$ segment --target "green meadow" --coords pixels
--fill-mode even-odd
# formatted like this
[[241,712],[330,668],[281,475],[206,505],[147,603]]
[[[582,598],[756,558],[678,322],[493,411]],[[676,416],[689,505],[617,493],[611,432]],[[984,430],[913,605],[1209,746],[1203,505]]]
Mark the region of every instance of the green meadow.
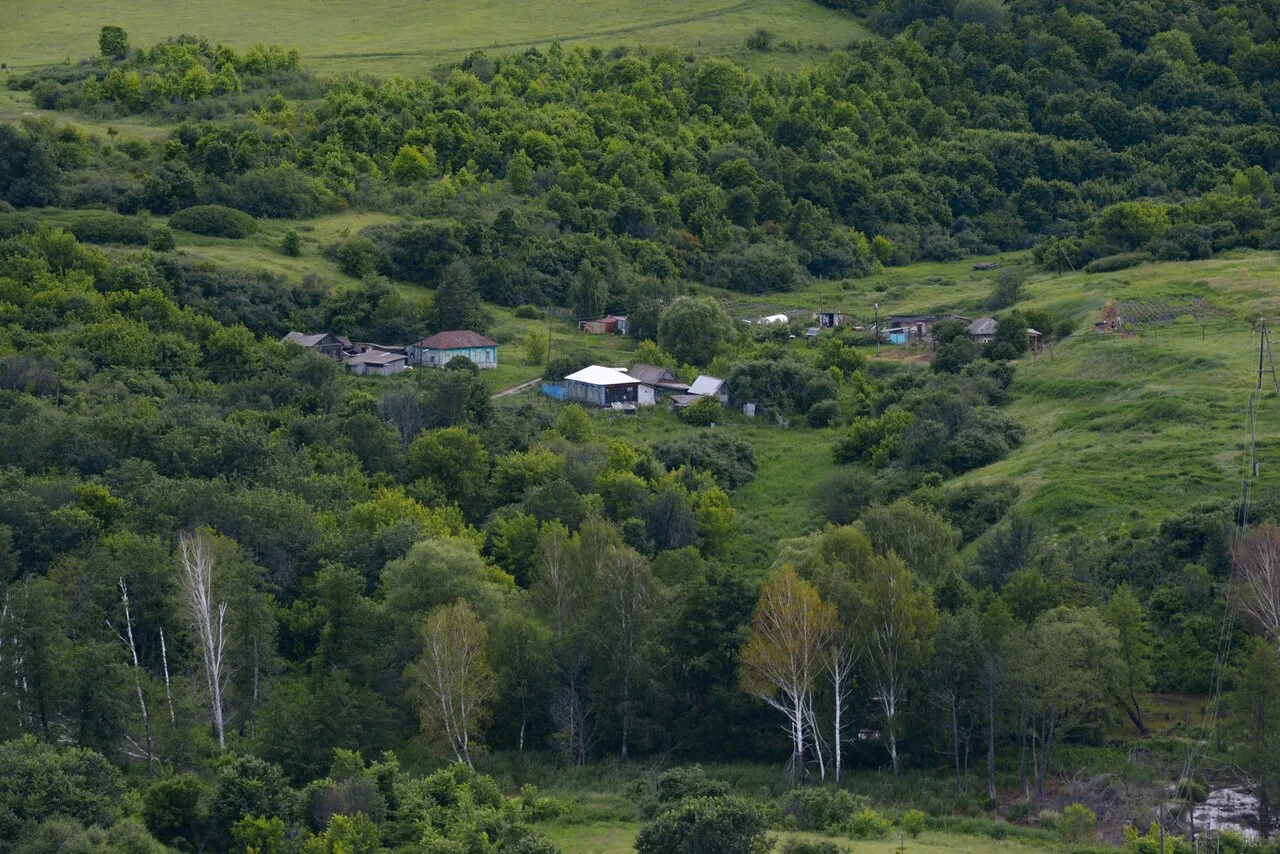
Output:
[[[5,26],[0,29],[0,61],[17,70],[75,59],[96,51],[97,32],[104,23],[125,26],[134,44],[145,45],[179,33],[192,33],[243,48],[254,42],[276,42],[300,49],[306,67],[319,72],[418,75],[479,50],[495,54],[546,46],[551,43],[666,47],[693,53],[729,56],[754,66],[794,66],[865,36],[866,31],[855,19],[807,0],[651,0],[643,3],[618,0],[541,0],[516,4],[489,0],[200,0],[161,4],[128,0],[28,0],[5,10]],[[776,35],[774,51],[752,53],[745,48],[746,37],[762,26]]]

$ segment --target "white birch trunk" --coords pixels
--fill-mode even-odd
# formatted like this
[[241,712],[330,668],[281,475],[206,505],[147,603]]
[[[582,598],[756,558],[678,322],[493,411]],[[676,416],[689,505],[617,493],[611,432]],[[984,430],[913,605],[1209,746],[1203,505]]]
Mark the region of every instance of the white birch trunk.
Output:
[[122,577],[118,583],[121,594],[121,599],[126,619],[126,634],[124,638],[131,655],[135,685],[146,742],[145,749],[148,777],[151,773],[154,756],[154,744],[149,711],[141,679],[140,665],[133,633],[130,607],[127,587]]
[[225,750],[225,728],[223,694],[228,676],[225,659],[227,639],[227,602],[214,602],[213,586],[215,566],[207,537],[201,534],[181,538],[181,559],[183,570],[183,587],[188,613],[200,646],[212,719],[219,746]]
[[171,726],[177,723],[172,699],[170,674],[167,657],[167,648],[165,635],[163,627],[160,627],[159,633],[162,657],[162,663],[167,703],[170,715]]

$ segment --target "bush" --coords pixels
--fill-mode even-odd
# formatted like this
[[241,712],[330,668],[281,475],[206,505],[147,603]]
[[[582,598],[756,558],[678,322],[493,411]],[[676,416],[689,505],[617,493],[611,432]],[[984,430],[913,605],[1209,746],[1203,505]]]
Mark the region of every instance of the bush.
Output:
[[1085,265],[1084,269],[1085,273],[1103,273],[1123,270],[1152,260],[1152,254],[1145,252],[1129,252],[1104,257],[1092,261]]
[[1066,806],[1058,820],[1057,830],[1063,841],[1069,844],[1079,844],[1094,838],[1097,821],[1096,813],[1079,803],[1074,803]]
[[295,219],[307,218],[328,211],[336,210],[340,205],[332,193],[312,177],[294,168],[280,167],[253,170],[240,175],[226,193],[225,200],[236,208],[259,217]]
[[1055,830],[1058,826],[1061,815],[1057,812],[1053,810],[1041,810],[1037,817],[1037,826],[1049,830]]
[[716,798],[728,795],[730,788],[728,782],[710,777],[701,766],[696,764],[669,769],[658,776],[653,798],[642,806],[642,810],[646,817],[651,817],[661,810],[672,807],[688,798]]
[[516,307],[513,313],[518,318],[539,320],[545,318],[545,312],[537,307],[530,305],[523,305]]
[[682,416],[686,423],[696,426],[706,426],[723,421],[725,409],[717,398],[712,396],[702,396],[685,408]]
[[860,839],[880,839],[888,835],[892,828],[892,822],[882,816],[870,808],[864,808],[853,815],[848,824],[848,832],[854,837]]
[[913,838],[917,837],[922,833],[925,828],[926,818],[925,813],[919,810],[913,809],[904,813],[901,817],[901,826],[906,833]]
[[159,226],[151,229],[149,237],[148,245],[151,250],[157,252],[167,252],[173,250],[177,244],[172,229],[164,226]]
[[746,38],[746,46],[748,49],[760,52],[766,52],[771,51],[775,37],[772,31],[762,27],[757,29]]
[[722,488],[729,492],[753,480],[757,465],[754,451],[750,443],[715,432],[708,432],[666,440],[656,445],[654,449],[655,456],[670,470],[686,465],[710,472]]
[[290,229],[283,237],[281,243],[281,252],[285,255],[291,257],[299,257],[302,253],[302,249],[300,237],[296,231]]
[[104,244],[108,243],[144,246],[149,244],[151,237],[151,228],[148,222],[141,218],[105,212],[94,212],[79,214],[75,220],[66,225],[66,229],[76,236],[81,242],[87,243]]
[[838,402],[831,399],[819,401],[812,406],[807,415],[807,420],[810,427],[817,429],[828,427],[836,423],[840,415],[840,408]]
[[180,210],[169,218],[169,227],[179,230],[206,236],[234,239],[242,239],[254,233],[257,228],[254,218],[241,211],[220,205],[201,205]]
[[358,278],[363,278],[376,272],[378,266],[379,252],[371,240],[361,236],[353,236],[345,239],[332,249],[332,254],[340,270],[348,275]]
[[802,830],[835,832],[848,830],[853,816],[869,809],[867,798],[843,789],[823,786],[813,788],[795,789],[788,793],[784,799],[783,814],[795,821],[797,827]]
[[768,820],[760,807],[739,797],[688,798],[648,822],[641,829],[634,844],[638,854],[766,854],[772,847],[772,840],[767,836]]
[[871,502],[882,494],[880,482],[874,475],[861,469],[841,468],[832,472],[817,487],[814,498],[815,507],[828,522],[838,525],[851,524]]

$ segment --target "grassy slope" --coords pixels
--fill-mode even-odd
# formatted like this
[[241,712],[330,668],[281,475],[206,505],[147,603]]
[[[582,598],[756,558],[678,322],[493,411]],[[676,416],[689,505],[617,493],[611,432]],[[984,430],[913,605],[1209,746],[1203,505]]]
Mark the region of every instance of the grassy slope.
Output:
[[[143,45],[180,33],[193,33],[242,47],[257,41],[273,41],[300,49],[308,67],[318,71],[419,74],[440,63],[459,60],[475,49],[498,53],[556,41],[607,46],[617,44],[672,47],[697,53],[733,56],[755,65],[794,65],[827,49],[840,47],[866,34],[856,20],[807,0],[652,0],[642,3],[617,0],[530,0],[514,3],[491,0],[241,0],[185,0],[181,3],[159,4],[137,0],[24,0],[12,3],[0,32],[0,61],[21,69],[80,57],[95,51],[98,27],[110,23],[125,26],[134,44]],[[771,29],[780,41],[799,45],[796,51],[778,49],[766,55],[745,52],[745,37],[761,26]]]
[[[1250,393],[1257,380],[1258,337],[1248,319],[1260,312],[1273,316],[1280,308],[1280,295],[1271,284],[1280,279],[1280,257],[1273,253],[1242,253],[1203,262],[1148,265],[1111,275],[1046,278],[1032,285],[1030,303],[1092,319],[1107,298],[1199,296],[1233,312],[1234,318],[1200,327],[1186,320],[1126,337],[1082,331],[1057,348],[1052,357],[1021,364],[1010,411],[1027,429],[1027,443],[1004,460],[969,477],[1010,476],[1022,483],[1029,511],[1062,527],[1122,528],[1159,518],[1198,500],[1237,497],[1247,456],[1247,411]],[[1259,402],[1257,423],[1261,487],[1280,487],[1280,401],[1270,389]]]

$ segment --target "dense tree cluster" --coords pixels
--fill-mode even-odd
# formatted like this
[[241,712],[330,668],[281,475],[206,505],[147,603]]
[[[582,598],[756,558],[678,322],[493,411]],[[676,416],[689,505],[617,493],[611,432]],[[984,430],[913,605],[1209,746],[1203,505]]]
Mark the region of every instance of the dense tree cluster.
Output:
[[[448,219],[367,234],[370,267],[434,285],[452,261],[465,261],[483,297],[502,304],[573,304],[582,315],[643,306],[667,279],[686,279],[754,292],[787,290],[806,277],[858,276],[881,264],[1041,245],[1038,257],[1050,267],[1141,250],[1162,258],[1202,257],[1226,247],[1274,245],[1275,175],[1280,144],[1272,117],[1280,91],[1267,62],[1277,43],[1260,8],[1160,5],[1140,15],[1118,2],[1087,12],[973,1],[961,4],[889,3],[881,14],[907,28],[891,39],[862,41],[816,68],[757,76],[721,58],[693,61],[664,50],[630,56],[559,47],[496,59],[477,55],[437,79],[325,82],[319,103],[274,97],[250,109],[231,96],[187,96],[189,119],[155,150],[136,142],[97,149],[38,128],[11,130],[12,166],[0,169],[0,194],[15,204],[86,203],[167,212],[199,202],[222,202],[259,216],[299,216],[345,204]],[[106,74],[144,77],[227,51],[181,39],[135,54]],[[105,97],[96,76],[60,83],[61,70],[29,74],[18,85],[66,89],[68,106]],[[252,51],[220,65],[285,71],[293,60],[278,50]]]

